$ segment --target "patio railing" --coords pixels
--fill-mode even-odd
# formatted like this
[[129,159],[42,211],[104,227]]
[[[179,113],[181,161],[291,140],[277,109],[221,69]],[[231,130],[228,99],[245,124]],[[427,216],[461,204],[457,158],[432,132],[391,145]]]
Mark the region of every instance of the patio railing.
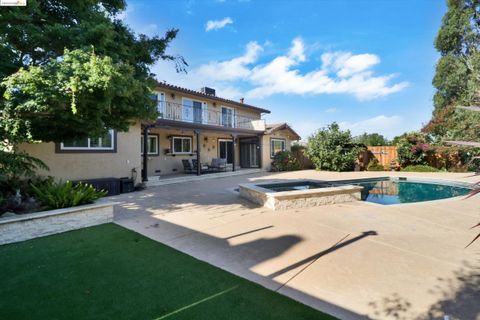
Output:
[[265,129],[265,120],[261,119],[257,119],[238,114],[237,110],[230,108],[223,108],[220,110],[211,110],[212,106],[206,106],[206,104],[190,105],[181,104],[167,101],[159,101],[158,104],[159,118],[162,119],[210,125],[217,126],[222,126],[228,128],[235,128],[264,131]]

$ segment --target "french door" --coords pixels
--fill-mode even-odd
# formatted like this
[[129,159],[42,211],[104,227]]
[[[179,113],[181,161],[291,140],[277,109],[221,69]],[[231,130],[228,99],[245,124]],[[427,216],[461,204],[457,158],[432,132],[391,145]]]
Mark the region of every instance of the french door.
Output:
[[218,141],[218,148],[219,158],[227,159],[227,164],[232,164],[233,162],[233,140],[222,139]]

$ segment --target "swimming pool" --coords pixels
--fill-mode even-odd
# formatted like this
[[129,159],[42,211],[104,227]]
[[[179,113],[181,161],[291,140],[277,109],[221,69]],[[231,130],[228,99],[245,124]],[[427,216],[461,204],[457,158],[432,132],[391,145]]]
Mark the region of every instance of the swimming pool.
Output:
[[400,178],[382,178],[380,179],[369,179],[345,181],[340,181],[332,183],[357,185],[363,187],[361,194],[361,200],[385,205],[430,201],[443,199],[466,195],[472,190],[467,184],[463,184],[451,182],[435,181]]
[[466,195],[471,189],[471,184],[438,180],[430,180],[414,178],[382,177],[378,178],[347,180],[326,181],[307,179],[276,182],[252,183],[239,185],[240,196],[253,202],[274,210],[282,210],[296,208],[302,208],[357,201],[361,200],[367,202],[385,205],[390,205],[412,203],[444,199]]

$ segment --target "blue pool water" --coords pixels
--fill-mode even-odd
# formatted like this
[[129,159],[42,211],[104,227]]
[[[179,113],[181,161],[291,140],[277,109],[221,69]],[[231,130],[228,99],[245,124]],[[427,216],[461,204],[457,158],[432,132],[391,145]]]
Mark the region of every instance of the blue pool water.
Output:
[[472,189],[462,185],[444,183],[430,182],[414,180],[382,178],[376,179],[364,179],[324,182],[305,181],[286,183],[279,183],[261,186],[276,192],[313,189],[346,185],[358,185],[363,187],[361,197],[363,201],[386,205],[427,201],[436,200],[465,195]]
[[443,199],[465,195],[472,189],[458,185],[444,184],[426,182],[402,180],[383,179],[381,180],[360,180],[348,184],[359,185],[365,187],[362,191],[362,200],[365,201],[386,205],[417,202],[428,201]]

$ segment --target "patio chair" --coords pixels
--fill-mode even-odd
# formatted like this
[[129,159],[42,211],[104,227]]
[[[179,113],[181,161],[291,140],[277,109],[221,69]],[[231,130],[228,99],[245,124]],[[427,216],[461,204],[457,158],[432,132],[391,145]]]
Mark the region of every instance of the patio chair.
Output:
[[[196,174],[198,165],[198,160],[196,159],[192,159],[192,162],[193,172],[195,172]],[[200,169],[201,173],[209,173],[210,171],[208,167],[209,166],[200,165]]]
[[194,168],[188,159],[182,159],[182,162],[185,174],[186,173],[194,173],[196,172],[196,168]]
[[219,158],[213,158],[211,163],[208,167],[210,171],[217,172],[222,171],[226,172],[227,168],[227,159]]

